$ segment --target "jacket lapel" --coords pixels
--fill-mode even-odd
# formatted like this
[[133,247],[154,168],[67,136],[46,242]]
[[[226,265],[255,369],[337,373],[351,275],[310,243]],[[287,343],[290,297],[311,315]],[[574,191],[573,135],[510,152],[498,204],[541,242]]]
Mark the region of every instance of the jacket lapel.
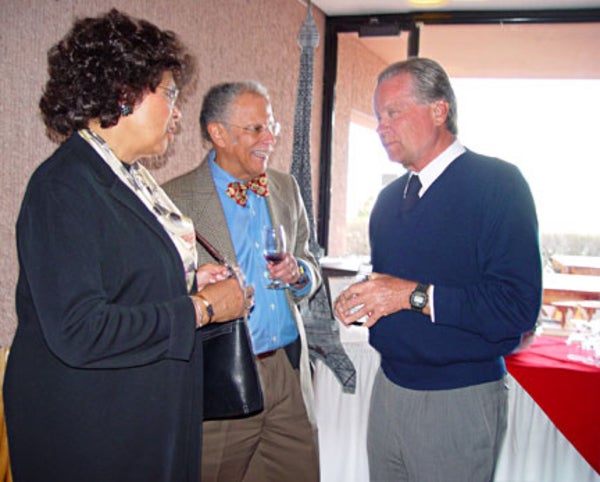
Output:
[[235,253],[228,229],[224,212],[209,169],[208,161],[206,158],[198,169],[194,171],[195,175],[192,180],[192,188],[194,185],[196,190],[192,189],[191,203],[186,207],[189,212],[183,212],[191,217],[197,230],[210,241],[229,262],[236,263]]
[[106,193],[113,198],[123,207],[131,211],[151,230],[158,236],[172,255],[179,259],[179,255],[169,236],[160,223],[135,194],[126,186],[122,182],[109,166],[96,152],[87,142],[78,135],[74,135],[72,139],[84,162],[86,162],[93,174],[101,184],[106,187]]
[[[281,224],[283,225],[289,242],[295,239],[297,226],[294,222],[295,217],[290,207],[292,196],[286,192],[285,187],[281,185],[276,175],[270,175],[271,170],[267,170],[269,193],[267,197],[267,203],[271,217],[271,221],[274,226]],[[294,245],[291,243],[290,248]]]

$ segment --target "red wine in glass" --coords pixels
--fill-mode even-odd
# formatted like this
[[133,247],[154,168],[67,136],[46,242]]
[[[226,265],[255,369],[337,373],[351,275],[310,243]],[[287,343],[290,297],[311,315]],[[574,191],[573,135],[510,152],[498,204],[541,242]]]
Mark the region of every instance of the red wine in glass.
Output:
[[269,253],[265,254],[266,261],[276,264],[280,262],[284,259],[284,254],[274,253]]
[[[277,263],[283,260],[286,252],[286,240],[284,228],[281,224],[274,226],[265,226],[263,229],[263,253],[267,262]],[[266,287],[270,289],[278,289],[287,288],[288,285],[277,279],[270,279]]]

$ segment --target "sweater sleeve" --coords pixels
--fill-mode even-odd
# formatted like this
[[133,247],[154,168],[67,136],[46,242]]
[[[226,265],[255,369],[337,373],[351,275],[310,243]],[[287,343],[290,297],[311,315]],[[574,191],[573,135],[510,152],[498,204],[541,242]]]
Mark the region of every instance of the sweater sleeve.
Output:
[[478,281],[461,287],[440,285],[435,284],[435,301],[436,323],[448,325],[478,334],[491,343],[520,336],[533,328],[537,319],[541,303],[541,266],[537,219],[534,203],[528,184],[516,167],[511,166],[492,179],[486,189],[490,193],[485,199],[482,230],[477,245],[477,256],[481,274]]

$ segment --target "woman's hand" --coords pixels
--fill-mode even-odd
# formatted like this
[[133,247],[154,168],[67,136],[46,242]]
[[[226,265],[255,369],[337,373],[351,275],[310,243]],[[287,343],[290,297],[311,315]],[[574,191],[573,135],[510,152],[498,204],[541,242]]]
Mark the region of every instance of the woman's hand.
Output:
[[228,268],[222,265],[208,263],[199,267],[196,272],[197,291],[200,291],[209,284],[225,280],[230,277],[230,272]]
[[248,314],[254,303],[254,288],[250,286],[243,289],[238,280],[234,276],[225,280],[207,284],[203,289],[192,296],[192,300],[196,309],[197,315],[197,326],[200,327],[212,322],[223,322],[243,317]]

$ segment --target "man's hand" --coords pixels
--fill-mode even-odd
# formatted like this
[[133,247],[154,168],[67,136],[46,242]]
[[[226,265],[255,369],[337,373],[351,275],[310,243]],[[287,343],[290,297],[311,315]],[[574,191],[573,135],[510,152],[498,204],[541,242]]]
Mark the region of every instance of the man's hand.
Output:
[[[405,309],[410,309],[410,295],[417,285],[416,281],[411,281],[388,275],[374,273],[368,276],[367,281],[355,283],[340,294],[336,300],[334,310],[336,316],[344,325],[349,325],[365,316],[369,317],[363,326],[371,327],[381,318],[395,312]],[[429,305],[423,310],[423,314],[429,314]],[[362,305],[360,309],[351,314],[352,309]]]
[[268,262],[267,269],[272,279],[278,279],[285,283],[290,284],[296,283],[301,276],[298,264],[294,256],[289,253],[286,253],[281,261],[277,263]]

